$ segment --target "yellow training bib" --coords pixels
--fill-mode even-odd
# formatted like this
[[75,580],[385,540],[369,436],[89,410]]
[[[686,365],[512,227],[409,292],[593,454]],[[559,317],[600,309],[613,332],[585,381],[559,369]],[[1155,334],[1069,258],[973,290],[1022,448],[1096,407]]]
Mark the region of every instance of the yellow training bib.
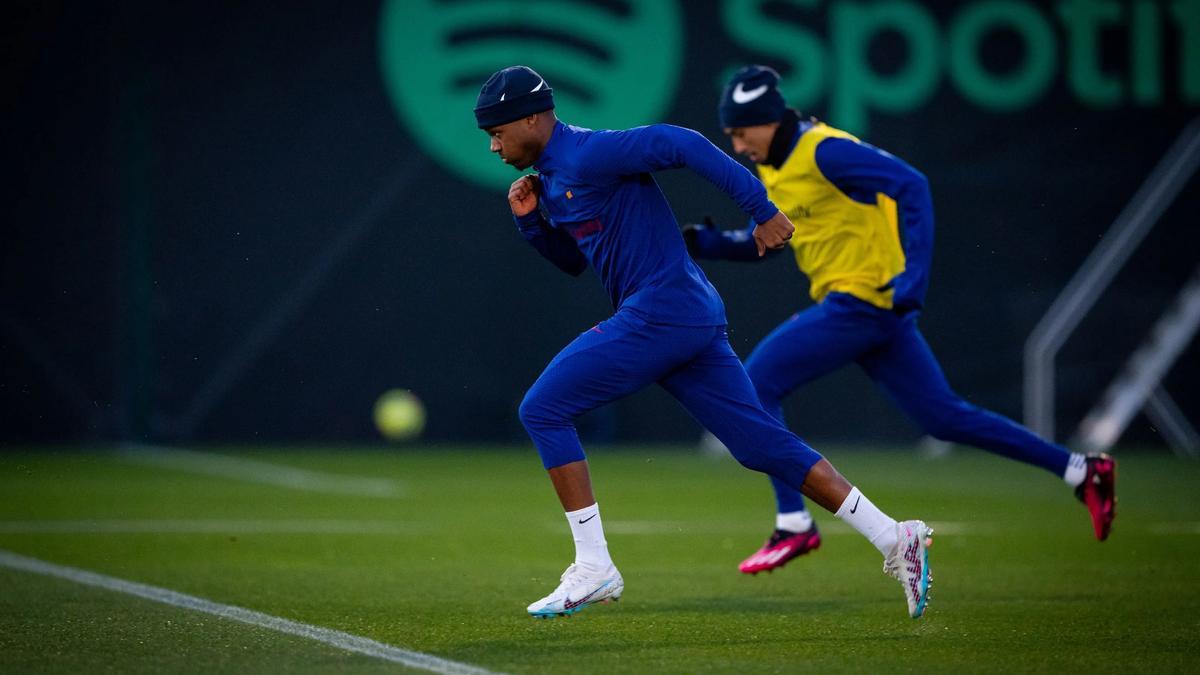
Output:
[[841,138],[859,142],[854,136],[819,122],[802,134],[788,159],[779,170],[767,165],[758,165],[758,171],[769,197],[794,224],[796,229],[790,242],[799,268],[810,280],[810,296],[819,303],[829,292],[844,292],[884,309],[892,309],[893,293],[892,289],[880,290],[905,269],[905,258],[899,236],[896,202],[883,193],[877,193],[875,204],[863,204],[852,199],[841,191],[820,172],[815,159],[815,151],[820,142],[828,138]]

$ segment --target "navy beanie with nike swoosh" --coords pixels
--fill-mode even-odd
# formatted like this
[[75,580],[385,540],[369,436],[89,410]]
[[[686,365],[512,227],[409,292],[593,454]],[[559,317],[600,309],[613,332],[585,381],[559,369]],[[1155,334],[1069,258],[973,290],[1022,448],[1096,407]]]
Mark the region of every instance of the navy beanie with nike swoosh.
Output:
[[512,66],[493,73],[483,86],[478,96],[474,111],[479,129],[485,129],[505,124],[541,112],[554,108],[553,91],[543,78],[530,68],[523,66]]
[[722,94],[718,109],[719,118],[722,128],[736,128],[760,125],[779,121],[787,105],[777,87],[780,77],[774,69],[760,65],[752,65],[740,69],[733,76]]

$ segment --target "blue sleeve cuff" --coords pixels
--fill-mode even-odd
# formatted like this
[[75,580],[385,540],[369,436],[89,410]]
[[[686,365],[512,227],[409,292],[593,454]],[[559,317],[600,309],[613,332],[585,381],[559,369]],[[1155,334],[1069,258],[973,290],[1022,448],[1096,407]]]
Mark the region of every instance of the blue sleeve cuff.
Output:
[[513,217],[519,231],[528,239],[532,236],[536,236],[541,233],[541,228],[545,224],[545,219],[539,209],[535,209],[529,213],[521,216],[514,215]]
[[755,224],[761,224],[766,222],[775,216],[780,211],[773,202],[764,197],[761,204],[756,206],[751,216],[754,220]]

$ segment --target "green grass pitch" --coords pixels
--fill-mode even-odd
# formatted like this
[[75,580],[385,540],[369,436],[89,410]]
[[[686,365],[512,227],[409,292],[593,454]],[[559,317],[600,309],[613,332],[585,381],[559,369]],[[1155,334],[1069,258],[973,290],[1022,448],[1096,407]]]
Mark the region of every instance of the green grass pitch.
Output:
[[[492,670],[512,673],[881,672],[1194,672],[1200,655],[1200,465],[1153,453],[1119,452],[1119,514],[1109,542],[1094,542],[1086,512],[1062,483],[1043,472],[967,449],[934,461],[908,451],[826,449],[833,463],[881,507],[898,518],[922,517],[935,526],[932,603],[924,619],[909,620],[899,584],[881,573],[878,553],[829,514],[816,514],[825,536],[822,549],[771,575],[739,575],[735,565],[762,542],[773,523],[773,503],[766,480],[728,461],[701,457],[689,449],[648,447],[591,450],[593,476],[611,550],[627,584],[623,601],[550,621],[530,619],[524,606],[551,590],[573,555],[570,533],[535,453],[530,449],[406,448],[383,450],[221,448],[218,452],[311,471],[397,480],[402,490],[395,496],[360,496],[295,489],[139,463],[108,452],[0,452],[0,550],[156,586],[356,635]],[[69,581],[0,567],[0,672],[399,672],[401,666],[308,640]]]

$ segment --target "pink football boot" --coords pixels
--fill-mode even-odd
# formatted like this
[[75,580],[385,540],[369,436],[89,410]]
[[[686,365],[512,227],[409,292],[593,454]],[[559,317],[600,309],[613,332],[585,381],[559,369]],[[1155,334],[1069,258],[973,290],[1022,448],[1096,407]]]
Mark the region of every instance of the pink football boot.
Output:
[[740,563],[739,570],[746,574],[756,574],[763,571],[771,571],[786,564],[794,558],[819,548],[822,541],[815,523],[805,532],[791,532],[786,530],[776,529],[763,546],[755,553]]

